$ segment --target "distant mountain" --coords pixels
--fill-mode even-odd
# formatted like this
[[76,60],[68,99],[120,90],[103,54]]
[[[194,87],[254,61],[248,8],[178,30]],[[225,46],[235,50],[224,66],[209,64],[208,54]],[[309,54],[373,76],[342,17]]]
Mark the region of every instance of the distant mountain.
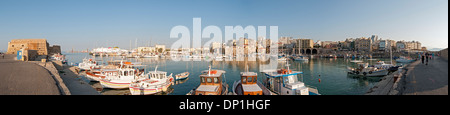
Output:
[[439,51],[445,48],[433,48],[431,49],[427,49],[430,51]]

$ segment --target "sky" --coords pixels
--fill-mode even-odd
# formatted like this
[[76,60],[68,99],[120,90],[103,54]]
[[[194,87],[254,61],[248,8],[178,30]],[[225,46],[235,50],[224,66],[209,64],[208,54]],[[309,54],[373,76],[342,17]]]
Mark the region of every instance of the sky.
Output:
[[192,36],[193,18],[201,18],[202,28],[212,25],[217,26],[223,31],[225,26],[235,26],[239,25],[245,27],[250,25],[255,26],[278,26],[278,36],[289,36],[295,38],[306,38],[324,41],[337,41],[349,38],[369,37],[377,34],[379,38],[396,40],[417,41],[429,49],[434,48],[448,48],[448,0],[0,0],[0,51],[6,51],[8,41],[15,39],[45,38],[52,45],[61,45],[63,51],[91,49],[97,47],[112,47],[117,46],[128,50],[131,42],[134,48],[136,41],[138,46],[161,44],[169,45],[178,40],[169,36],[172,28],[179,25],[189,27]]

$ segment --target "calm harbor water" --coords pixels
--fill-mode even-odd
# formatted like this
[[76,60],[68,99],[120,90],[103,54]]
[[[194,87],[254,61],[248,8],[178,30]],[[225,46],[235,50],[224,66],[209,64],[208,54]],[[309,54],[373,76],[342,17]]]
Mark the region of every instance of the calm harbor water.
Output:
[[[308,62],[294,61],[289,61],[291,70],[304,72],[301,78],[306,85],[312,86],[317,88],[320,94],[325,95],[362,95],[370,88],[374,86],[382,77],[358,77],[346,75],[347,66],[356,67],[355,63],[350,62],[350,59],[338,58],[337,59],[331,58],[312,58]],[[171,87],[175,90],[168,95],[184,95],[197,86],[198,86],[200,81],[199,76],[201,71],[207,70],[209,65],[212,65],[212,69],[220,69],[226,71],[224,80],[230,86],[229,90],[230,92],[233,82],[240,79],[240,72],[246,71],[246,65],[248,65],[249,71],[258,72],[258,80],[262,81],[262,73],[259,72],[259,66],[264,63],[259,63],[256,61],[184,61],[173,61],[169,58],[163,59],[143,58],[137,59],[132,58],[127,60],[134,62],[142,62],[142,64],[147,66],[145,67],[146,71],[153,71],[158,64],[158,70],[168,72],[168,74],[173,73],[173,75],[187,71],[191,74],[188,79],[183,81],[178,81]],[[92,57],[87,54],[89,53],[64,53],[69,63],[78,63],[82,62],[82,59]],[[96,57],[96,60],[105,63],[111,60],[119,60],[122,58],[116,57]],[[372,64],[378,60],[364,60],[364,62],[368,62]],[[278,68],[284,67],[285,63],[278,63]],[[384,61],[389,63],[389,59],[378,59]],[[121,91],[127,91],[127,89]]]

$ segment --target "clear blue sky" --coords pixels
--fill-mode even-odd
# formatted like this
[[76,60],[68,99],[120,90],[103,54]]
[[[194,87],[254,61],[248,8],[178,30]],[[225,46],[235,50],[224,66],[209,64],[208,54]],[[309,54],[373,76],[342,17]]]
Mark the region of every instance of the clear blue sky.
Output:
[[409,41],[414,40],[419,41],[428,48],[443,48],[448,47],[448,0],[442,0],[137,0],[136,0],[0,0],[0,50],[6,50],[8,41],[12,39],[39,38],[46,38],[50,44],[61,44],[63,52],[73,48],[77,50],[103,46],[117,46],[128,49],[131,40],[134,46],[135,40],[138,39],[138,45],[142,46],[151,41],[151,43],[170,44],[177,39],[169,39],[170,28],[179,25],[183,25],[189,27],[192,33],[192,17],[202,17],[202,26],[215,25],[219,27],[224,31],[224,26],[248,25],[259,26],[279,26],[279,36],[291,36],[295,38],[308,38],[321,41],[330,40],[335,41],[347,38],[368,37],[374,34],[384,39],[405,40]]

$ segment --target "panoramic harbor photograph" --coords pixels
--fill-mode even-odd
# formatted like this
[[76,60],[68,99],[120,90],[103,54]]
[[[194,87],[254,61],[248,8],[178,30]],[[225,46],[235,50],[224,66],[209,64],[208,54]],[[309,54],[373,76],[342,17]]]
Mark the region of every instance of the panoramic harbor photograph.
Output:
[[0,0],[0,95],[448,95],[448,0],[442,0],[324,0],[283,0],[279,1],[269,0],[194,0],[190,1],[178,0],[161,1],[157,0],[132,0],[128,1],[114,0],[97,0],[93,1],[77,0]]

